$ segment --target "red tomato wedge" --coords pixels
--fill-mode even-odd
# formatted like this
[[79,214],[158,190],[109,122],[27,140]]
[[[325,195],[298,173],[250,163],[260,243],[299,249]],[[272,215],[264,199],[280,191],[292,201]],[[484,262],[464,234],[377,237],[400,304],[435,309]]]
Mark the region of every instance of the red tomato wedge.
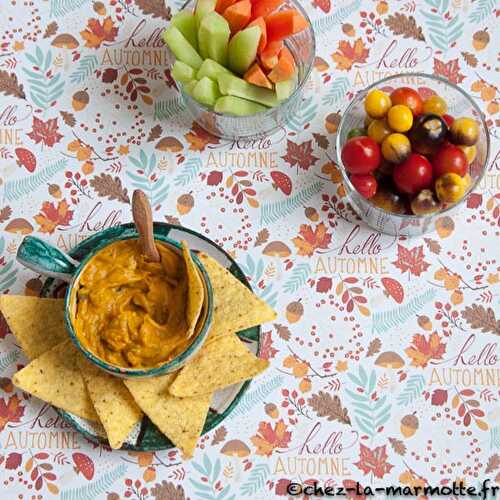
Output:
[[283,48],[283,41],[275,41],[267,44],[264,50],[260,53],[260,57],[261,63],[264,69],[269,71],[273,69],[278,62],[278,58],[282,48]]
[[236,3],[237,0],[218,0],[216,6],[216,12],[222,15],[227,8],[235,3]]
[[261,28],[261,36],[257,52],[259,53],[264,50],[267,44],[267,27],[263,17],[258,17],[260,18],[255,19],[251,22],[249,24],[247,27],[258,26]]
[[247,82],[257,86],[267,88],[271,90],[273,89],[273,86],[258,63],[254,63],[246,72],[243,77]]
[[252,13],[252,18],[254,19],[258,17],[263,17],[267,16],[272,13],[282,4],[284,0],[260,0],[253,2]]
[[293,56],[288,48],[284,47],[281,51],[279,55],[278,62],[271,71],[268,76],[269,80],[275,83],[288,80],[292,77],[295,71],[295,62]]
[[223,16],[227,21],[233,34],[245,28],[250,20],[251,14],[251,4],[249,0],[241,0],[231,5],[224,11]]
[[308,22],[297,10],[292,9],[272,13],[265,18],[267,29],[268,40],[271,41],[283,40],[289,36],[293,35],[302,31],[308,27]]

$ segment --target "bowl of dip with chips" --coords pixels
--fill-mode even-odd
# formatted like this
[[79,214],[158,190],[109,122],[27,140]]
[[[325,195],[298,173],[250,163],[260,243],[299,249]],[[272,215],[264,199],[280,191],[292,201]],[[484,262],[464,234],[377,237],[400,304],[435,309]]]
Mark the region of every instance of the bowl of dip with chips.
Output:
[[25,266],[41,274],[65,280],[69,283],[65,296],[65,324],[72,341],[88,360],[111,375],[127,378],[155,377],[179,370],[198,352],[206,339],[211,326],[213,309],[213,294],[210,279],[201,261],[185,242],[180,243],[154,231],[154,242],[161,258],[159,262],[152,262],[143,254],[136,229],[132,227],[115,237],[109,231],[80,263],[43,240],[30,236],[25,238],[18,250],[17,259]]

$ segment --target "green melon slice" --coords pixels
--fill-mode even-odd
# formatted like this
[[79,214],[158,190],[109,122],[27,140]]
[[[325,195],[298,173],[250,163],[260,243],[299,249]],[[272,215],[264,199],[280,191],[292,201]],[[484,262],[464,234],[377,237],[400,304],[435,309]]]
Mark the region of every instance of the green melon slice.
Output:
[[297,76],[297,72],[295,72],[293,76],[289,79],[285,81],[275,83],[275,90],[278,101],[282,101],[290,97],[296,88],[298,79]]
[[217,5],[217,0],[198,0],[195,10],[196,25],[199,29],[202,19],[209,13],[215,11],[216,3]]
[[196,73],[195,69],[179,60],[177,60],[174,64],[171,72],[172,76],[175,80],[184,84],[189,82],[196,78]]
[[247,70],[255,61],[258,47],[261,35],[261,28],[258,26],[252,26],[236,33],[229,42],[228,51],[228,65],[231,70],[238,74],[243,75]]
[[193,90],[192,97],[199,102],[207,106],[213,106],[221,95],[218,87],[217,82],[207,77],[203,77],[196,85]]
[[217,12],[213,11],[204,16],[200,24],[198,35],[200,54],[203,59],[210,58],[223,65],[227,65],[227,57],[228,45],[230,34],[230,28],[228,22]]
[[192,97],[193,97],[193,92],[198,82],[198,80],[192,80],[189,82],[182,86],[184,87],[183,88],[184,92]]
[[262,88],[249,83],[242,79],[232,75],[224,74],[219,74],[217,79],[219,86],[220,92],[225,95],[229,95],[249,100],[271,107],[276,106],[278,102],[275,92],[268,89]]
[[197,29],[195,15],[185,10],[183,10],[174,15],[171,20],[171,24],[178,28],[179,30],[192,46],[196,50],[198,50]]
[[172,25],[170,25],[163,33],[163,39],[177,59],[181,61],[195,69],[199,68],[203,62],[200,56],[179,30],[179,29]]
[[251,115],[265,111],[269,108],[260,104],[248,100],[233,96],[223,96],[218,99],[215,104],[214,109],[216,112],[238,116],[244,116]]
[[229,70],[220,64],[215,61],[211,59],[205,59],[202,64],[197,73],[196,78],[200,79],[206,76],[214,80],[217,80],[217,76],[222,73],[229,74],[233,74]]

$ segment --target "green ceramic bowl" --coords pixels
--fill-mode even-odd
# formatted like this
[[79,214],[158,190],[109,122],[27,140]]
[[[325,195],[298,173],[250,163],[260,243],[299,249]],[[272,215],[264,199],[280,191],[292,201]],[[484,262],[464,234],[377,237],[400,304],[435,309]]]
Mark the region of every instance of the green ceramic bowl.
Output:
[[[86,358],[100,368],[112,375],[124,378],[142,378],[158,376],[176,371],[189,361],[196,354],[203,344],[208,334],[211,325],[213,309],[213,293],[209,277],[204,267],[195,253],[191,252],[193,260],[196,265],[205,288],[205,299],[201,319],[196,328],[197,334],[190,345],[180,354],[170,361],[151,368],[128,369],[111,364],[98,357],[82,344],[74,329],[72,319],[75,313],[76,299],[80,277],[86,265],[100,250],[117,241],[137,239],[138,235],[134,227],[130,227],[116,235],[110,230],[103,231],[97,235],[97,242],[93,249],[79,262],[62,252],[57,248],[38,238],[30,236],[25,237],[17,252],[17,260],[25,266],[41,274],[64,280],[69,283],[65,296],[65,323],[70,337],[77,348],[84,354]],[[154,231],[155,240],[159,241],[180,255],[182,251],[181,244],[165,236],[160,232]]]

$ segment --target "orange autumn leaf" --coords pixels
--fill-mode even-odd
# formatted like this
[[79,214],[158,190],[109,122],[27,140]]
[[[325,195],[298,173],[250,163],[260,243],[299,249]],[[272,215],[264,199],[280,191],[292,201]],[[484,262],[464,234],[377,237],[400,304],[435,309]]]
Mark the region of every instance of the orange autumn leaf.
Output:
[[365,47],[364,43],[360,37],[352,44],[348,41],[340,41],[336,52],[332,54],[332,58],[336,63],[336,69],[349,71],[355,63],[365,63],[369,54],[369,49]]
[[186,139],[190,144],[189,150],[202,152],[208,144],[217,144],[220,142],[218,138],[206,131],[196,123],[193,122],[191,131],[184,135]]
[[87,27],[85,30],[80,32],[81,36],[85,41],[85,47],[98,49],[104,41],[111,42],[115,40],[118,33],[118,28],[114,26],[113,20],[109,16],[104,19],[102,25],[98,19],[92,18],[88,20]]
[[7,423],[12,422],[19,422],[21,418],[24,414],[24,407],[20,404],[21,402],[17,395],[12,395],[7,401],[0,397],[0,432],[4,429]]
[[256,448],[256,454],[269,457],[276,448],[288,448],[291,438],[291,432],[287,431],[287,426],[281,418],[273,428],[271,423],[264,422],[260,422],[257,434],[250,439]]
[[446,344],[442,343],[441,338],[437,332],[433,332],[428,339],[423,334],[415,334],[412,340],[412,344],[409,348],[405,349],[405,353],[412,359],[411,365],[417,367],[425,368],[430,360],[441,360],[446,350]]
[[292,241],[297,249],[298,255],[311,257],[316,249],[327,249],[331,241],[332,235],[328,233],[325,224],[322,222],[315,227],[314,231],[311,225],[303,224],[300,227],[299,236],[292,239]]
[[56,208],[53,202],[45,201],[43,204],[39,214],[35,215],[34,219],[40,225],[39,232],[52,234],[58,226],[68,226],[73,216],[73,211],[69,210],[69,206],[66,200],[60,200]]
[[329,176],[332,182],[335,183],[340,183],[342,180],[342,175],[336,164],[332,162],[328,162],[321,167],[321,172]]
[[75,139],[68,144],[67,149],[68,151],[73,152],[77,152],[80,147],[81,142],[77,139]]

